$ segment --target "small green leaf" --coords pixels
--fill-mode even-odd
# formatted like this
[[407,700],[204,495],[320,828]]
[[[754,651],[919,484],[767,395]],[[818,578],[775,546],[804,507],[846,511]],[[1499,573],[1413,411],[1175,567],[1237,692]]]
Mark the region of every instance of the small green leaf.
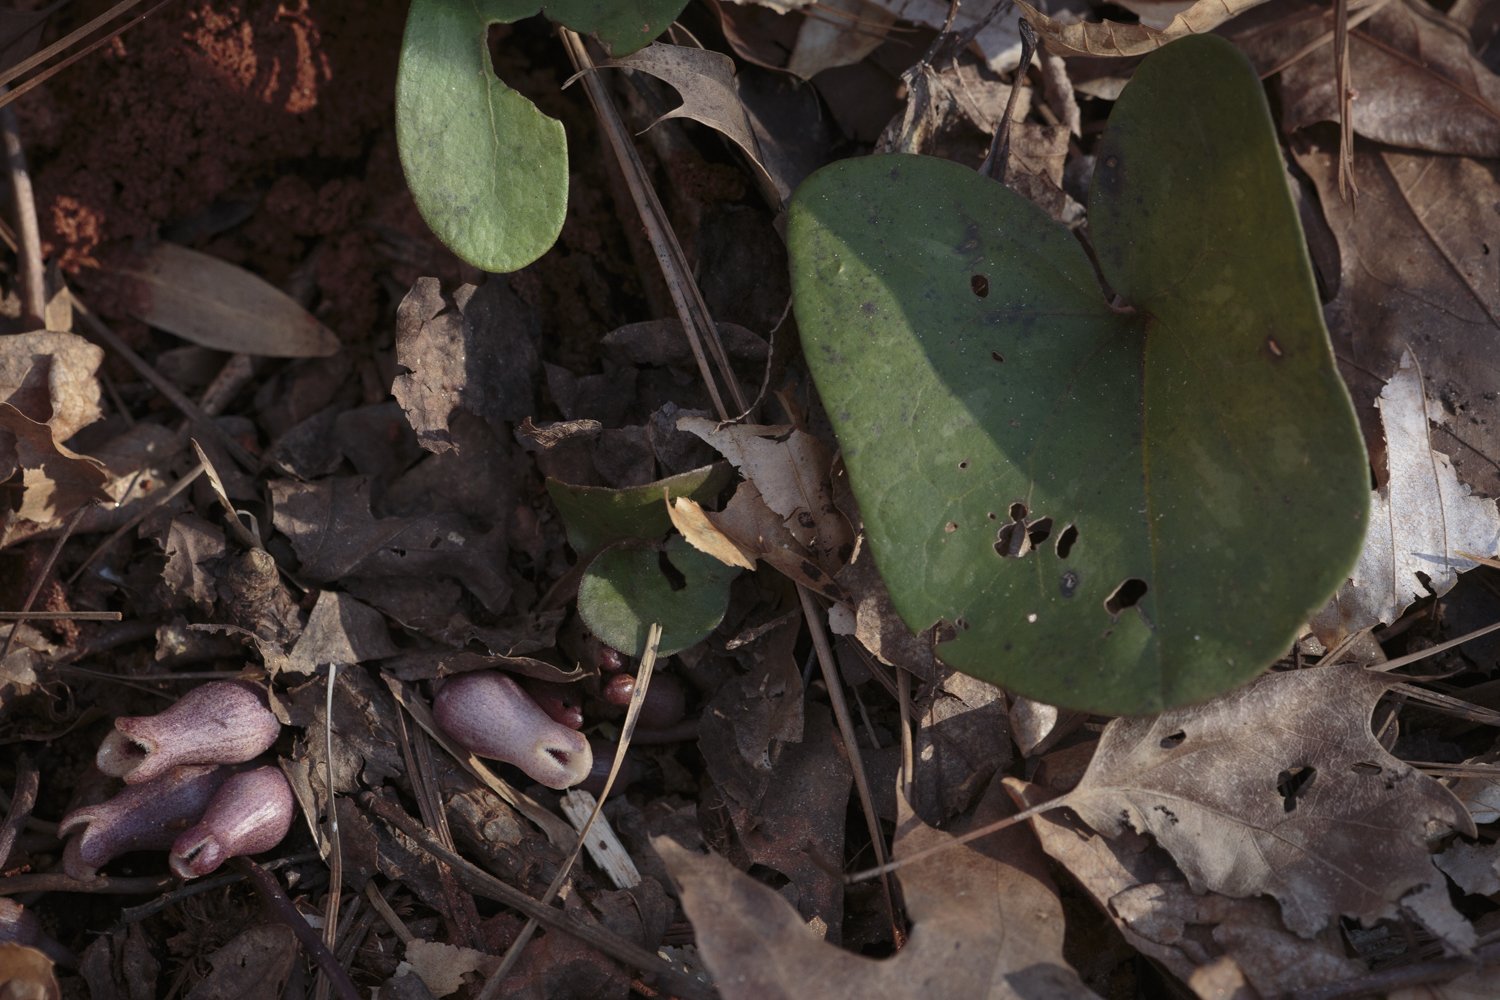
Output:
[[900,614],[914,631],[940,625],[940,654],[950,665],[1046,702],[1114,714],[1145,713],[1211,697],[1255,676],[1287,649],[1302,621],[1342,583],[1361,545],[1368,506],[1368,470],[1348,395],[1338,378],[1260,81],[1226,41],[1206,35],[1175,42],[1145,60],[1118,101],[1098,153],[1089,219],[1102,274],[1124,304],[1111,308],[1078,241],[1025,199],[957,164],[928,158],[885,156],[843,161],[819,171],[796,192],[789,222],[795,308],[809,365],[838,435],[874,555]]
[[663,496],[685,496],[702,503],[712,501],[733,477],[727,463],[719,462],[641,486],[618,489],[571,485],[549,478],[546,485],[549,494],[564,519],[569,543],[580,556],[587,557],[606,545],[623,540],[657,541],[673,529]]
[[[603,551],[586,570],[579,586],[577,604],[581,620],[601,641],[636,658],[644,654],[647,630],[652,622],[659,622],[664,630],[659,652],[663,657],[687,648],[708,636],[723,618],[728,606],[730,584],[738,571],[690,547],[679,535],[668,541],[664,552],[656,547],[621,546]],[[665,559],[679,579],[670,579],[660,563]]]
[[535,13],[537,6],[514,0],[412,0],[404,35],[396,89],[396,120],[399,155],[407,181],[423,219],[454,253],[480,269],[499,272],[519,270],[551,248],[560,232],[566,208],[568,180],[566,137],[561,123],[543,114],[529,100],[503,84],[493,73],[486,39],[490,24],[511,22]]

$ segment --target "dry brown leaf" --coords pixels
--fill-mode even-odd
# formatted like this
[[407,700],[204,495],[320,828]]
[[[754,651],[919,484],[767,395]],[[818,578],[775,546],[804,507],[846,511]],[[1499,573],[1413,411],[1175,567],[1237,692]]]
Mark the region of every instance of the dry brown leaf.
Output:
[[[894,957],[880,961],[845,952],[823,941],[779,894],[714,855],[699,855],[661,837],[652,842],[681,888],[682,903],[695,929],[699,951],[726,1000],[799,1000],[806,997],[859,997],[863,1000],[906,1000],[913,997],[1013,998],[1060,1000],[1094,996],[1062,958],[1063,909],[1033,837],[1019,826],[985,839],[911,864],[898,873],[913,926],[906,946]],[[951,841],[953,835],[928,827],[903,807],[895,848],[896,858]],[[982,823],[1012,812],[998,782],[982,803],[974,822]]]
[[[733,497],[722,512],[701,511],[713,531],[751,561],[761,559],[791,579],[835,600],[844,599],[844,593],[837,583],[817,565],[811,552],[792,535],[782,517],[767,506],[755,484],[747,481],[739,484]],[[679,523],[678,528],[687,536],[687,532]]]
[[[1349,32],[1349,63],[1352,87],[1358,98],[1349,104],[1354,132],[1383,143],[1441,153],[1483,157],[1500,156],[1500,78],[1473,53],[1466,31],[1423,0],[1396,0]],[[1318,122],[1339,120],[1339,103],[1330,42],[1286,67],[1281,73],[1282,127],[1287,133]],[[1273,40],[1277,58],[1332,30],[1331,16],[1302,21]],[[1268,51],[1255,61],[1264,69],[1274,59]],[[1272,39],[1260,35],[1256,46],[1268,49]]]
[[468,948],[422,939],[415,939],[404,944],[404,959],[397,971],[398,977],[404,970],[416,973],[434,998],[442,998],[456,992],[464,986],[464,976],[479,973],[489,974],[499,967],[500,958]]
[[1172,854],[1194,888],[1239,897],[1269,894],[1277,899],[1287,928],[1310,937],[1341,914],[1368,923],[1407,911],[1457,951],[1474,945],[1474,930],[1453,911],[1426,844],[1429,823],[1474,835],[1473,820],[1447,788],[1389,754],[1370,732],[1370,719],[1376,704],[1397,679],[1349,664],[1269,674],[1221,699],[1153,716],[1111,721],[1082,780],[1064,799],[1092,828],[1112,837],[1130,828],[1149,833]]
[[320,591],[305,628],[291,651],[287,669],[306,674],[315,673],[319,667],[332,663],[347,666],[392,656],[399,652],[391,641],[384,615],[347,594],[329,591]]
[[600,66],[636,70],[656,77],[674,88],[682,98],[682,104],[660,117],[653,125],[676,117],[697,121],[717,131],[739,147],[782,203],[789,199],[795,179],[788,179],[775,163],[767,162],[767,149],[740,95],[733,58],[712,50],[654,43],[628,56],[603,62]]
[[299,954],[296,938],[291,928],[281,924],[265,924],[244,930],[207,958],[213,970],[187,994],[188,1000],[278,1000]]
[[1467,894],[1490,895],[1500,894],[1500,843],[1495,842],[1476,844],[1458,840],[1434,858],[1435,864]]
[[[1183,982],[1197,982],[1199,970],[1226,961],[1264,997],[1290,995],[1365,973],[1365,966],[1344,956],[1338,932],[1332,929],[1309,941],[1294,935],[1282,925],[1275,902],[1265,898],[1233,899],[1216,893],[1194,894],[1166,852],[1132,831],[1111,839],[1094,834],[1060,811],[1042,813],[1030,820],[1044,850],[1071,875],[1119,930],[1132,949],[1161,964]],[[1047,799],[1041,788],[1009,778],[1004,781],[1018,803],[1030,806]]]
[[809,433],[788,426],[722,425],[700,417],[685,417],[679,420],[679,428],[697,435],[724,455],[758,490],[765,504],[781,517],[786,528],[800,545],[812,553],[825,570],[833,571],[842,566],[852,554],[853,530],[833,503],[830,476],[832,460],[825,446]]
[[340,344],[335,334],[279,289],[259,277],[224,260],[171,243],[161,243],[116,272],[130,281],[131,312],[143,321],[199,345],[228,352],[271,357],[325,357],[338,352]]
[[818,15],[805,19],[798,31],[796,43],[787,65],[787,71],[808,80],[825,69],[856,64],[886,41],[885,32],[896,20],[894,14],[867,0],[821,0],[818,6]]
[[445,295],[437,278],[419,277],[397,310],[396,359],[401,368],[392,383],[392,392],[407,416],[423,449],[436,453],[459,450],[458,432],[452,425],[461,410],[483,419],[498,430],[507,422],[516,423],[536,413],[536,382],[540,367],[537,345],[541,332],[533,312],[511,292],[505,278],[492,277],[481,286],[465,285]]
[[1500,252],[1493,205],[1500,204],[1500,181],[1491,162],[1409,153],[1357,144],[1355,167],[1360,189],[1357,208],[1339,198],[1335,152],[1294,140],[1293,155],[1316,185],[1325,216],[1338,242],[1342,273],[1323,277],[1337,287],[1337,296],[1325,311],[1343,377],[1350,388],[1372,456],[1379,457],[1383,436],[1373,404],[1409,347],[1417,350],[1430,396],[1454,418],[1434,431],[1437,449],[1451,456],[1458,478],[1486,496],[1500,496],[1500,383],[1494,373],[1494,345],[1500,335]]
[[1109,21],[1093,22],[1064,21],[1047,16],[1023,0],[1016,0],[1016,6],[1044,40],[1049,51],[1058,55],[1083,55],[1101,57],[1126,57],[1143,55],[1183,36],[1208,32],[1228,20],[1267,1],[1263,0],[1200,0],[1174,16],[1165,27],[1155,28],[1142,24],[1127,24]]
[[0,403],[0,482],[9,481],[19,472],[21,489],[19,502],[13,511],[0,514],[0,548],[20,534],[22,521],[37,525],[55,526],[83,505],[92,502],[107,502],[109,498],[103,488],[107,478],[101,464],[94,459],[75,453],[58,443],[51,428],[47,424],[34,421],[8,403]]
[[1430,593],[1443,596],[1457,583],[1458,573],[1474,568],[1478,563],[1459,554],[1500,552],[1500,514],[1493,499],[1470,495],[1470,489],[1458,481],[1448,457],[1433,447],[1429,416],[1448,417],[1426,399],[1417,365],[1409,351],[1377,402],[1385,432],[1388,482],[1372,496],[1370,521],[1362,551],[1350,577],[1328,605],[1314,616],[1312,625],[1320,640],[1330,647],[1348,634],[1396,620],[1413,601]]
[[96,375],[104,354],[99,347],[72,333],[39,331],[0,338],[0,402],[8,403],[34,421],[49,424],[57,442],[64,442],[100,417],[100,388]]

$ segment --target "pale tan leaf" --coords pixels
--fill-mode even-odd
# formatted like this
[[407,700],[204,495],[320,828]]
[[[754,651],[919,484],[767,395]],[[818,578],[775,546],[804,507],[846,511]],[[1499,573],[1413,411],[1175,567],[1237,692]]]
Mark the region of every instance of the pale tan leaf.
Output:
[[57,442],[63,442],[100,417],[100,388],[96,375],[104,353],[99,347],[72,332],[38,331],[0,338],[0,402],[9,403],[35,422],[49,424]]
[[856,64],[885,42],[885,30],[897,21],[893,14],[866,0],[822,0],[818,7],[819,16],[806,18],[798,31],[796,42],[787,65],[787,71],[804,79],[810,79],[824,69]]
[[403,968],[417,975],[433,996],[439,998],[455,993],[464,986],[464,977],[482,972],[489,973],[499,966],[499,956],[488,955],[473,949],[416,938],[404,945],[404,960],[398,968],[398,974]]
[[9,1000],[60,1000],[62,992],[53,972],[53,962],[41,950],[22,944],[5,942],[0,944],[0,995]]
[[287,295],[259,277],[224,260],[172,243],[161,243],[117,272],[131,281],[132,311],[140,319],[198,345],[224,351],[268,357],[324,357],[339,351],[338,337]]
[[1441,597],[1455,586],[1459,572],[1474,568],[1476,562],[1459,554],[1464,551],[1487,554],[1500,550],[1500,512],[1492,499],[1472,495],[1468,486],[1459,482],[1449,457],[1434,449],[1429,421],[1433,417],[1446,418],[1442,410],[1426,401],[1419,369],[1409,350],[1377,401],[1385,434],[1389,479],[1387,485],[1372,495],[1370,520],[1363,549],[1348,581],[1312,622],[1320,640],[1329,646],[1349,633],[1383,623],[1391,623],[1415,600],[1431,592]]
[[755,569],[755,558],[717,528],[700,505],[686,497],[675,497],[668,504],[669,515],[674,526],[693,547],[729,566],[751,570]]
[[1023,0],[1016,0],[1016,6],[1044,39],[1050,52],[1060,55],[1083,55],[1101,57],[1126,57],[1143,55],[1183,36],[1208,32],[1224,22],[1267,1],[1263,0],[1199,0],[1177,14],[1162,28],[1108,21],[1094,22],[1063,21],[1048,16]]
[[[883,962],[846,952],[821,940],[782,896],[714,855],[699,855],[660,837],[652,842],[682,889],[683,905],[695,929],[700,952],[726,1000],[800,1000],[807,997],[858,997],[862,1000],[906,1000],[913,997],[962,997],[968,1000],[1072,1000],[1094,996],[1062,958],[1063,909],[1035,840],[1019,825],[973,843],[918,860],[897,871],[913,927],[905,948]],[[895,852],[897,859],[952,841],[952,834],[926,826],[902,803]],[[976,811],[976,826],[1012,812],[997,782]]]

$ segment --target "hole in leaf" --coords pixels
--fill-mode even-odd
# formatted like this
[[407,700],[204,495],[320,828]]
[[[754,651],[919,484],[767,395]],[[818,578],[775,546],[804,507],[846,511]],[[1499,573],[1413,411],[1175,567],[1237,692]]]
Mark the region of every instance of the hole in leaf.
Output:
[[1005,362],[1003,356],[997,351],[992,351],[991,354],[992,360],[1001,363]]
[[1161,739],[1159,743],[1160,747],[1165,750],[1172,750],[1181,745],[1186,739],[1186,733],[1182,729],[1177,731]]
[[966,618],[960,616],[955,620],[954,625],[955,629],[961,632],[968,630],[970,626]]
[[1053,522],[1051,517],[1043,517],[1031,523],[1027,529],[1028,538],[1033,547],[1039,546],[1050,535]]
[[1312,782],[1316,774],[1316,768],[1309,766],[1297,766],[1281,772],[1278,776],[1276,788],[1278,793],[1283,797],[1285,812],[1289,813],[1295,810],[1297,796],[1305,792]]
[[1059,535],[1056,544],[1056,551],[1059,559],[1067,559],[1080,534],[1074,524],[1068,524]]
[[1028,515],[1028,509],[1024,503],[1018,501],[1010,505],[1008,513],[1013,521],[1021,521]]
[[686,578],[669,560],[665,552],[658,552],[658,567],[673,591],[680,591],[686,588]]
[[958,528],[958,524],[953,521],[948,521],[944,526],[945,533],[954,533]]
[[1080,580],[1078,573],[1072,570],[1068,570],[1063,573],[1061,577],[1059,587],[1061,594],[1064,598],[1070,598],[1076,593]]
[[1026,527],[1023,521],[1014,521],[1001,527],[997,532],[994,547],[997,554],[1004,558],[1018,558],[1027,554],[1031,548],[1031,544],[1026,532]]
[[986,275],[976,274],[971,276],[970,285],[972,292],[978,297],[982,299],[987,297],[989,293],[989,283]]
[[991,511],[986,514],[988,520],[993,521],[997,519],[997,516],[995,512]]
[[968,468],[969,464],[968,460],[961,460],[958,464],[958,468],[961,472]]
[[1148,586],[1145,581],[1138,578],[1129,578],[1118,585],[1105,601],[1105,609],[1112,616],[1118,616],[1124,609],[1136,606],[1148,591]]

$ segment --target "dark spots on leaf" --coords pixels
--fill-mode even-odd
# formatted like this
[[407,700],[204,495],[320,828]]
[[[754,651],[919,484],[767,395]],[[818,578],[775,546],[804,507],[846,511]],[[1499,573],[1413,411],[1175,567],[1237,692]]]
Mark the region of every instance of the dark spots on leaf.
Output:
[[969,460],[961,460],[958,464],[959,471],[966,471],[969,466]]
[[1060,559],[1067,559],[1079,537],[1079,532],[1075,524],[1068,524],[1058,536],[1056,543],[1056,553]]
[[965,617],[961,616],[955,619],[954,626],[957,631],[961,632],[969,630],[970,624]]
[[1096,167],[1094,182],[1113,195],[1119,195],[1126,181],[1126,166],[1118,154],[1111,154],[1099,161]]
[[1298,796],[1305,794],[1316,776],[1316,768],[1309,766],[1296,766],[1283,771],[1278,775],[1276,789],[1283,799],[1284,812],[1291,813],[1296,809]]
[[997,351],[991,351],[991,359],[998,363],[1004,363],[1004,357]]
[[1117,617],[1125,609],[1137,606],[1149,589],[1146,581],[1139,578],[1128,578],[1118,585],[1105,601],[1105,610],[1113,617]]
[[873,301],[866,301],[861,304],[860,309],[863,314],[868,317],[874,317],[877,312],[877,307]]
[[1159,740],[1159,746],[1165,750],[1173,750],[1182,745],[1185,741],[1187,736],[1184,730],[1178,730]]
[[803,529],[812,530],[816,528],[816,520],[813,516],[810,511],[803,509],[798,511],[796,515],[799,524]]
[[997,514],[994,511],[988,512],[986,516],[988,520],[993,521],[997,519]]
[[973,274],[970,279],[970,288],[974,295],[981,299],[986,298],[989,293],[989,282],[986,276],[981,274]]
[[980,231],[977,223],[971,221],[965,228],[965,239],[955,248],[958,253],[966,255],[971,254],[978,249],[980,244],[979,235]]
[[1158,804],[1153,807],[1153,811],[1159,813],[1165,821],[1171,825],[1177,825],[1179,821],[1175,815],[1170,809],[1163,805]]
[[1080,581],[1080,575],[1075,571],[1069,570],[1062,573],[1059,583],[1059,589],[1062,597],[1067,598],[1074,596],[1077,591]]

